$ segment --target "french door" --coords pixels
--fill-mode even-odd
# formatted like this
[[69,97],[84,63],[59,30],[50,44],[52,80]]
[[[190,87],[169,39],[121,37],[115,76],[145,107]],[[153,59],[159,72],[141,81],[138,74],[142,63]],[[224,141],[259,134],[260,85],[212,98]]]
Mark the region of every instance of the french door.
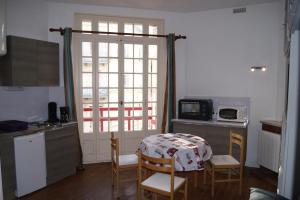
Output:
[[[84,163],[90,163],[106,161],[110,161],[110,132],[114,132],[120,138],[121,146],[121,153],[134,153],[137,149],[138,145],[142,138],[150,134],[158,133],[160,129],[161,119],[161,96],[162,91],[161,78],[162,72],[161,59],[162,51],[161,40],[150,38],[146,39],[139,37],[96,35],[85,34],[77,36],[78,73],[78,86],[77,105],[79,112],[78,116]],[[130,31],[130,25],[132,30],[149,29],[150,24],[146,27],[142,24],[129,23],[110,21],[97,20],[98,30],[104,27],[108,29]],[[88,20],[82,20],[81,23],[83,29],[87,27]],[[90,21],[92,28],[96,18]]]

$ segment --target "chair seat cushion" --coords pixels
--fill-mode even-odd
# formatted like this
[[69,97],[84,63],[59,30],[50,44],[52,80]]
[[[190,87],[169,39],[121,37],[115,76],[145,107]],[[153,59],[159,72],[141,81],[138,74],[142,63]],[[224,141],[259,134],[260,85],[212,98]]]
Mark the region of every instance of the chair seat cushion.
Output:
[[[156,189],[167,192],[170,192],[171,186],[170,187],[171,177],[169,174],[160,173],[156,173],[154,174],[145,180],[140,184],[143,186],[150,187]],[[174,191],[176,190],[184,183],[185,179],[180,177],[175,176],[174,179]]]
[[211,158],[210,162],[216,166],[223,165],[238,165],[240,164],[235,158],[230,155],[215,155]]
[[137,164],[138,162],[138,156],[135,154],[131,154],[127,155],[119,155],[119,165],[121,166],[126,165],[130,165]]

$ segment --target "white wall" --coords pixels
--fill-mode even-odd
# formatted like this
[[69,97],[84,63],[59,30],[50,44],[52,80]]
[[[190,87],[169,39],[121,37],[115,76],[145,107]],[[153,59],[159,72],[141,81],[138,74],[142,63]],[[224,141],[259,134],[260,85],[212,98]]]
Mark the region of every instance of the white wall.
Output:
[[[32,87],[24,88],[20,91],[8,91],[6,87],[0,87],[0,120],[15,119],[27,121],[38,120],[47,120],[47,104],[49,100],[49,89],[46,87]],[[47,28],[47,24],[48,20],[47,15],[47,5],[41,0],[28,0],[24,1],[18,0],[6,0],[7,12],[7,34],[43,40],[47,40],[48,33]]]
[[[260,129],[260,125],[259,120],[266,118],[276,118],[282,114],[276,116],[277,110],[282,107],[277,100],[278,96],[277,84],[278,78],[278,68],[280,67],[279,56],[282,55],[282,45],[283,39],[282,35],[283,13],[284,10],[281,3],[272,3],[268,4],[263,4],[247,6],[247,12],[240,14],[233,14],[231,9],[225,9],[187,14],[186,18],[187,42],[186,95],[189,96],[207,96],[230,97],[250,97],[251,116],[248,131],[247,165],[252,166],[257,166],[257,155],[258,133]],[[259,72],[252,73],[249,68],[254,65],[267,65],[268,69],[265,73]]]
[[[282,63],[282,45],[283,3],[272,3],[247,6],[247,13],[234,15],[231,9],[224,9],[184,14],[180,13],[134,9],[83,5],[48,2],[41,0],[7,0],[8,24],[8,33],[22,36],[59,42],[62,50],[62,37],[57,33],[49,33],[47,28],[73,26],[75,12],[117,16],[126,16],[156,18],[165,19],[165,33],[174,32],[187,35],[187,40],[177,40],[176,45],[177,83],[177,99],[186,96],[209,96],[232,97],[251,97],[251,116],[248,137],[247,165],[256,166],[258,132],[260,128],[259,120],[263,118],[274,118],[281,119],[283,109],[284,85],[284,70]],[[0,119],[7,118],[7,112],[15,113],[14,118],[25,118],[34,115],[46,116],[47,108],[46,104],[49,100],[57,101],[59,106],[64,104],[63,84],[61,80],[61,87],[39,88],[40,89],[27,88],[22,92],[8,92],[0,87]],[[266,73],[250,73],[250,66],[263,64],[270,66]],[[38,113],[29,113],[33,110]],[[61,67],[61,79],[62,77],[62,65]]]

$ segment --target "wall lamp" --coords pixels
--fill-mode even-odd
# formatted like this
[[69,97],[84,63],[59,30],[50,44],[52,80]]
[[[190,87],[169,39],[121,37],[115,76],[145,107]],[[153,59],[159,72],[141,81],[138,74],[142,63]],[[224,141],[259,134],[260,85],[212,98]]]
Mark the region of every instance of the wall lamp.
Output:
[[266,71],[267,70],[267,66],[252,66],[251,69],[252,72],[257,71]]

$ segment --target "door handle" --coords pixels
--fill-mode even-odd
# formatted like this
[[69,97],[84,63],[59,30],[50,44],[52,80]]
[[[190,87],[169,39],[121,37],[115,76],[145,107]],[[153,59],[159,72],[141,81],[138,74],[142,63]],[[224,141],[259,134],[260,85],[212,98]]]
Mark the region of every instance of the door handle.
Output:
[[123,105],[123,101],[121,99],[120,103],[121,107]]

